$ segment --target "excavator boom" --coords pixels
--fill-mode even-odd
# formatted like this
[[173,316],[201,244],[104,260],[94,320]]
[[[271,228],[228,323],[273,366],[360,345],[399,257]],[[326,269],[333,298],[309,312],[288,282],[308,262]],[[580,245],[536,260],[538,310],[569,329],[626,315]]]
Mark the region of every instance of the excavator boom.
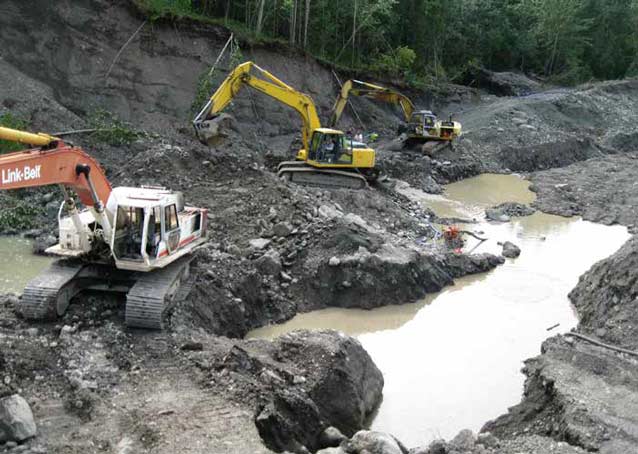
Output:
[[[309,96],[294,89],[270,73],[252,62],[247,62],[239,65],[231,72],[215,92],[194,121],[194,126],[199,139],[206,143],[208,138],[206,134],[205,121],[213,118],[226,107],[239,92],[244,85],[251,87],[291,107],[297,111],[303,121],[302,136],[303,143],[307,150],[312,131],[321,127],[320,121],[313,101]],[[252,74],[254,69],[260,77]]]
[[98,163],[81,149],[66,144],[59,139],[45,134],[33,134],[7,128],[0,127],[0,139],[15,141],[22,143],[44,147],[40,149],[33,149],[0,155],[0,190],[24,188],[57,184],[70,188],[75,191],[83,204],[89,208],[101,203],[103,206],[108,199],[112,189],[110,184],[104,172]]
[[330,120],[330,127],[335,127],[339,120],[348,101],[349,95],[359,96],[400,106],[403,112],[406,122],[409,121],[415,109],[414,105],[408,97],[396,91],[377,85],[366,82],[355,80],[348,80],[343,84],[339,95],[333,107],[333,111]]

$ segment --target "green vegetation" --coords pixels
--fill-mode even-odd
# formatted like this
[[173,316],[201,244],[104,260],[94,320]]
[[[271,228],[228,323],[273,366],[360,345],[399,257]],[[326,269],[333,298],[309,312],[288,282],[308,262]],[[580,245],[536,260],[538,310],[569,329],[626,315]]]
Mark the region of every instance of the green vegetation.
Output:
[[[23,130],[27,129],[28,125],[27,121],[15,116],[10,113],[7,113],[0,115],[0,125],[9,128]],[[2,140],[0,140],[0,154],[10,152],[22,150],[26,147],[19,143]]]
[[113,146],[119,146],[128,145],[144,135],[143,133],[134,129],[128,124],[120,120],[113,114],[104,110],[98,109],[91,114],[87,121],[89,128],[96,129],[90,136],[93,141],[101,143],[106,143]]
[[320,59],[342,67],[386,72],[416,83],[444,80],[463,80],[473,67],[482,66],[495,70],[518,70],[558,82],[575,83],[593,79],[609,79],[638,75],[638,0],[224,0],[132,0],[150,19],[186,17],[225,25],[234,30],[242,39],[261,40],[285,40],[292,45],[305,49]]
[[35,205],[25,200],[20,199],[16,197],[4,197],[0,212],[0,231],[13,230],[25,230],[34,228],[37,221],[37,217],[44,214],[44,208]]

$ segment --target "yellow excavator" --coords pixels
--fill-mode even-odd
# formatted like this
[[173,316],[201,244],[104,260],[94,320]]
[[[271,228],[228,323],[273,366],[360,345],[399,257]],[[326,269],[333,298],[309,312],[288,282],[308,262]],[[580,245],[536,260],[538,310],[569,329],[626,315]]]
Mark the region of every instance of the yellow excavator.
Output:
[[322,128],[314,102],[309,96],[296,90],[252,62],[246,62],[239,65],[228,75],[193,121],[196,135],[203,144],[210,144],[218,135],[218,120],[221,112],[239,92],[243,86],[247,86],[267,95],[296,110],[303,122],[301,134],[303,147],[297,154],[296,160],[279,163],[278,176],[299,184],[336,188],[349,188],[358,189],[367,187],[367,182],[377,179],[378,172],[375,168],[375,151],[368,148],[355,148],[342,131],[328,128]]
[[394,90],[370,83],[356,80],[348,80],[343,84],[339,95],[333,107],[330,123],[330,127],[335,127],[342,114],[350,95],[359,96],[378,101],[399,105],[403,111],[405,122],[399,128],[399,134],[405,134],[404,145],[408,146],[416,143],[435,142],[449,142],[460,136],[462,127],[460,123],[452,120],[446,121],[440,121],[433,112],[428,110],[417,110],[411,100],[406,96]]

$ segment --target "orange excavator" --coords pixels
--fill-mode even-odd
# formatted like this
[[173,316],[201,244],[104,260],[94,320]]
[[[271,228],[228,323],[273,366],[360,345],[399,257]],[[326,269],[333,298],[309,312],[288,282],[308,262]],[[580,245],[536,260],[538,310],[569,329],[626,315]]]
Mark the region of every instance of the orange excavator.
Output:
[[13,141],[38,147],[0,156],[0,190],[56,185],[60,187],[64,197],[58,213],[59,243],[47,249],[47,253],[63,257],[29,282],[23,292],[18,309],[26,319],[50,319],[63,314],[74,296],[86,289],[126,293],[126,325],[134,327],[162,329],[167,311],[173,303],[186,296],[192,285],[189,272],[193,249],[206,241],[207,210],[185,206],[183,194],[160,187],[112,187],[98,162],[81,149],[48,134],[36,134],[0,127],[0,139]]

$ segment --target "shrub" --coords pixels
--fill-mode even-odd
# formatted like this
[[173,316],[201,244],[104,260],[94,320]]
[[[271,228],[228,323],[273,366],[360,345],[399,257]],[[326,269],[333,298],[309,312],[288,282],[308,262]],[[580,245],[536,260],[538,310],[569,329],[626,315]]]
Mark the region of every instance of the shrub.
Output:
[[[0,116],[0,125],[8,128],[24,130],[28,127],[28,122],[10,113],[6,113]],[[9,152],[18,151],[25,148],[25,146],[19,143],[4,140],[0,140],[0,153],[5,153]]]

